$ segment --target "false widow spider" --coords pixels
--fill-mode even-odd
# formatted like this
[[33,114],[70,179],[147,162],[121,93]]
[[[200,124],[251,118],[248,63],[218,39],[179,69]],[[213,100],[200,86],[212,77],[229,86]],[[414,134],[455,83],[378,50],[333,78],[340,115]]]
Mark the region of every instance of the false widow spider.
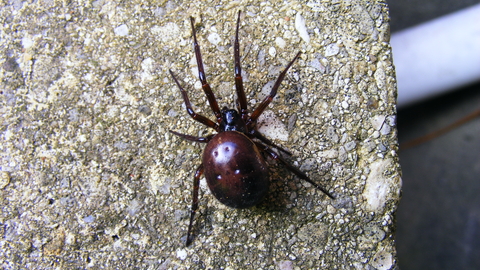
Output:
[[235,85],[238,98],[238,110],[225,108],[220,110],[214,94],[206,78],[200,50],[197,40],[193,17],[190,17],[194,43],[194,48],[201,84],[217,122],[215,122],[193,110],[187,94],[171,70],[169,72],[180,90],[188,113],[193,119],[215,130],[218,134],[212,134],[205,137],[200,137],[183,134],[170,130],[171,133],[184,139],[207,144],[203,152],[202,161],[194,175],[191,210],[186,242],[186,247],[193,242],[192,229],[194,219],[198,206],[199,180],[204,173],[209,188],[213,194],[221,203],[234,208],[245,208],[253,206],[259,203],[267,193],[269,185],[269,177],[268,166],[264,160],[263,153],[282,164],[301,179],[309,183],[332,199],[334,198],[326,189],[312,181],[308,176],[290,164],[270,148],[275,148],[289,155],[290,152],[275,144],[256,130],[256,121],[275,97],[276,93],[288,70],[299,57],[301,52],[297,53],[278,77],[270,93],[250,115],[248,111],[241,73],[240,54],[238,36],[241,11],[239,11],[236,26],[234,46],[234,61]]

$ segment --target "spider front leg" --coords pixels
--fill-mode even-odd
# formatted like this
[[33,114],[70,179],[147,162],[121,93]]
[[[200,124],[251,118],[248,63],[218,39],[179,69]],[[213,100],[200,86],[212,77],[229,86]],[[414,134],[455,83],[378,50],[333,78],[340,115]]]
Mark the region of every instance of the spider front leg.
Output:
[[291,65],[298,59],[301,53],[302,52],[298,52],[295,57],[291,60],[287,66],[281,73],[277,79],[270,93],[255,110],[251,115],[246,124],[247,124],[248,129],[250,130],[254,127],[255,123],[258,118],[263,112],[271,102],[276,95],[278,89]]
[[243,86],[243,79],[241,75],[241,71],[239,41],[238,36],[240,20],[241,11],[239,11],[237,20],[234,47],[234,57],[235,65],[234,69],[235,75],[235,83],[236,91],[238,98],[239,105],[239,109],[241,117],[244,121],[247,121],[248,117],[247,103],[245,94]]
[[194,49],[198,68],[199,74],[199,78],[201,82],[203,90],[207,97],[210,106],[219,124],[222,120],[222,115],[217,102],[214,94],[210,86],[207,81],[204,69],[203,62],[200,50],[200,46],[198,44],[196,36],[196,31],[194,25],[194,18],[190,17],[191,24],[194,41]]
[[218,124],[212,121],[206,117],[202,115],[195,113],[192,107],[187,94],[186,92],[180,84],[174,74],[170,69],[169,71],[175,82],[179,88],[181,93],[189,115],[195,120],[203,124],[216,130],[218,132],[219,128]]

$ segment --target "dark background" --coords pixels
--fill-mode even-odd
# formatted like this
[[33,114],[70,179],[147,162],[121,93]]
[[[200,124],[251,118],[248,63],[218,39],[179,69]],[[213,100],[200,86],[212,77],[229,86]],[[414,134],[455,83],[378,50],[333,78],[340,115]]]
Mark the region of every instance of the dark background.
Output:
[[[400,147],[400,161],[403,173],[403,192],[397,216],[397,234],[396,238],[400,268],[404,270],[417,269],[480,269],[480,121],[479,117],[441,136],[410,149],[401,149],[406,142],[445,127],[473,112],[480,109],[480,82],[429,100],[398,109],[398,128]],[[389,0],[392,33],[479,3],[479,0]]]

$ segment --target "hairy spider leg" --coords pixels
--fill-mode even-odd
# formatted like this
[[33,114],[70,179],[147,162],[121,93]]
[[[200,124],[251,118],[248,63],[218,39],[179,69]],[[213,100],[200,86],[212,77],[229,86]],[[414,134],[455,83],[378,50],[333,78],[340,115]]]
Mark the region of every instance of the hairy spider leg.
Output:
[[197,41],[195,28],[194,25],[194,18],[190,17],[191,24],[194,41],[194,48],[198,69],[199,75],[199,79],[201,82],[203,90],[207,97],[210,106],[219,124],[222,120],[222,115],[217,102],[214,94],[211,88],[206,79],[200,48]]
[[332,199],[334,199],[334,196],[323,187],[319,185],[312,180],[304,173],[297,168],[292,165],[285,160],[276,153],[266,146],[260,143],[256,142],[255,143],[258,148],[265,152],[273,159],[282,163],[285,167],[296,175],[301,179],[311,184],[316,188],[321,191],[325,194]]
[[256,138],[260,140],[265,144],[273,147],[289,155],[292,155],[292,153],[282,147],[275,144],[270,140],[267,138],[262,134],[255,129],[249,131],[249,134],[252,135],[253,138]]
[[193,239],[192,233],[193,223],[196,212],[198,208],[198,200],[199,186],[200,178],[204,172],[204,168],[203,164],[204,163],[200,164],[195,173],[194,176],[192,195],[193,198],[192,201],[190,216],[190,219],[187,233],[186,246],[188,246],[192,243]]
[[239,32],[240,19],[241,11],[239,11],[237,20],[234,47],[234,57],[235,65],[234,69],[235,75],[235,82],[236,92],[238,97],[239,107],[241,118],[245,121],[247,121],[249,116],[248,115],[247,103],[243,85],[243,79],[241,75],[240,51],[238,34]]
[[175,131],[171,130],[169,130],[169,132],[177,136],[190,141],[205,143],[208,143],[214,135],[209,135],[206,137],[199,137],[185,134],[179,133]]
[[169,71],[170,73],[179,88],[183,98],[188,114],[195,120],[205,125],[214,129],[218,132],[219,130],[219,125],[206,117],[202,115],[195,113],[192,107],[188,97],[187,93],[180,84],[174,74],[170,69]]
[[298,59],[301,53],[302,52],[298,52],[295,57],[291,60],[287,66],[281,73],[277,79],[270,93],[261,103],[255,110],[247,121],[247,128],[250,130],[254,128],[256,121],[258,118],[263,112],[271,102],[276,95],[278,89],[291,65]]

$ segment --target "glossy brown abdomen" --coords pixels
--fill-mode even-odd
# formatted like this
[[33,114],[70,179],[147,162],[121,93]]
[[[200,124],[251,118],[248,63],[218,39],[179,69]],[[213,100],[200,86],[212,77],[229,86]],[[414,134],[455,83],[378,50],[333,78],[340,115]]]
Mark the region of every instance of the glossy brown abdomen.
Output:
[[204,150],[203,157],[204,171],[208,186],[216,198],[225,205],[236,208],[243,208],[250,207],[260,202],[268,192],[269,180],[268,168],[262,155],[254,143],[244,134],[234,131],[226,131],[218,134],[211,139]]

